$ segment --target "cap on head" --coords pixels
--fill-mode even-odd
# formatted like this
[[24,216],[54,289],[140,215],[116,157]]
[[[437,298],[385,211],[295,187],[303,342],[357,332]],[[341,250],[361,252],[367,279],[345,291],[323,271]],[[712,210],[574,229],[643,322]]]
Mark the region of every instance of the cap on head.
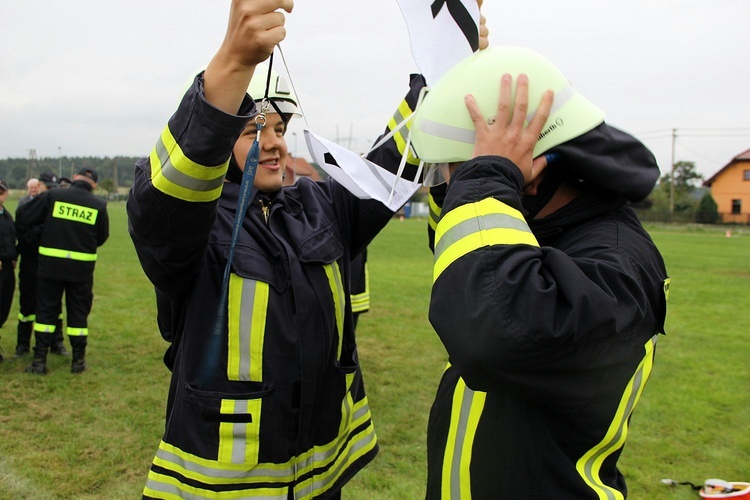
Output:
[[0,179],[0,194],[1,194],[8,191],[9,189],[8,184],[2,179]]
[[260,103],[266,95],[266,88],[268,83],[268,97],[278,108],[281,113],[287,115],[301,117],[302,115],[299,110],[297,98],[293,90],[282,76],[274,70],[270,69],[270,81],[269,78],[269,67],[265,65],[256,66],[254,74],[247,91],[250,96],[254,99],[256,103]]
[[56,175],[50,172],[42,172],[39,177],[39,182],[43,183],[49,189],[53,188],[58,187],[58,179]]
[[78,171],[78,175],[86,177],[93,181],[95,183],[99,182],[98,181],[98,175],[96,171],[90,168],[82,168],[82,169]]
[[493,117],[497,114],[502,76],[508,72],[513,78],[512,96],[515,96],[515,83],[519,74],[524,73],[529,77],[529,102],[527,121],[533,116],[544,93],[551,88],[555,93],[554,102],[548,119],[534,148],[534,158],[554,147],[591,130],[603,122],[604,112],[575,91],[559,69],[538,53],[522,47],[502,46],[479,51],[455,66],[441,77],[426,95],[420,107],[416,110],[412,133],[412,142],[418,157],[426,163],[440,163],[466,161],[472,157],[475,143],[475,129],[464,100],[467,94],[473,94],[484,117]]

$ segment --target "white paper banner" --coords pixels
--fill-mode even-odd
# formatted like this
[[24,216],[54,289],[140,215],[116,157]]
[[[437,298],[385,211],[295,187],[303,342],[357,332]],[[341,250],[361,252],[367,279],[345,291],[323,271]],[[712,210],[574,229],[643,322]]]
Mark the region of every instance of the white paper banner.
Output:
[[399,4],[409,32],[412,52],[415,62],[429,85],[434,84],[446,71],[478,49],[479,32],[478,28],[480,15],[477,0],[397,0]]
[[308,130],[304,130],[305,137],[309,152],[316,163],[333,178],[359,199],[374,199],[379,201],[395,212],[411,199],[414,193],[420,188],[421,184],[408,179],[397,179],[395,175],[387,170],[347,149],[316,135]]

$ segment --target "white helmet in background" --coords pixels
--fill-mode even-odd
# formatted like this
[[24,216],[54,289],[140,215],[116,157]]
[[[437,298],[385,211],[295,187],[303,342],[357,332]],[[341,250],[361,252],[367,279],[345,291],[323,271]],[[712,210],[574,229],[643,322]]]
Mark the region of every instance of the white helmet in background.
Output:
[[503,46],[479,51],[455,66],[441,77],[426,95],[420,107],[416,110],[411,135],[412,143],[419,159],[428,164],[440,164],[466,161],[472,157],[475,140],[475,129],[464,100],[467,94],[474,95],[479,108],[487,118],[496,116],[499,101],[501,77],[507,72],[513,76],[512,96],[515,96],[515,84],[519,74],[524,73],[529,77],[529,105],[527,121],[533,116],[544,93],[551,88],[555,93],[554,102],[548,119],[541,133],[533,153],[535,158],[554,147],[592,130],[604,121],[604,112],[575,91],[559,69],[538,53],[521,47]]
[[272,107],[269,112],[279,111],[285,115],[300,117],[303,116],[299,110],[297,98],[293,90],[282,76],[274,70],[270,70],[270,81],[269,78],[269,67],[265,65],[257,65],[254,74],[247,91],[250,96],[254,99],[256,103],[260,103],[264,98],[266,94],[266,88],[268,83],[268,96],[269,100],[276,104],[276,108]]

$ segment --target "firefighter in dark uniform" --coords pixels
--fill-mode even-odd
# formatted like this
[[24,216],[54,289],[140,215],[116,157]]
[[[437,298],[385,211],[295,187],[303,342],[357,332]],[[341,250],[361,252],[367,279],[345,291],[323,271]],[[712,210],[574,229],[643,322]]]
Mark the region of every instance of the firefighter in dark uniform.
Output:
[[97,257],[97,248],[105,242],[109,235],[109,223],[105,200],[94,195],[92,191],[97,186],[98,176],[94,170],[84,167],[74,178],[69,189],[55,189],[45,192],[25,206],[22,215],[24,224],[28,227],[43,224],[39,247],[38,288],[36,311],[34,356],[32,364],[25,370],[30,373],[47,374],[46,360],[48,351],[53,343],[53,333],[62,310],[62,296],[65,295],[67,326],[66,332],[70,340],[73,356],[70,372],[79,373],[86,369],[85,355],[88,336],[88,316],[92,307],[94,270]]
[[[540,55],[517,47],[495,47],[460,64],[435,84],[414,117],[412,142],[420,158],[442,170],[449,182],[444,194],[434,241],[434,276],[429,319],[449,354],[449,362],[439,386],[428,423],[428,498],[547,498],[576,500],[627,497],[626,483],[617,466],[633,412],[653,368],[656,340],[663,333],[669,280],[661,255],[626,201],[646,198],[660,174],[652,153],[635,138],[604,123],[602,111],[573,90],[561,72]],[[484,90],[472,83],[483,82]]]
[[[38,179],[37,194],[23,203],[19,202],[16,212],[17,228],[17,248],[19,256],[18,272],[19,290],[19,312],[17,328],[17,343],[15,355],[17,358],[27,355],[30,350],[30,344],[33,327],[36,317],[38,250],[41,235],[44,223],[29,227],[24,224],[23,213],[28,203],[43,193],[58,186],[57,176],[50,172],[43,172]],[[50,352],[60,355],[68,355],[63,339],[62,316],[57,321]]]
[[[171,343],[164,360],[173,375],[167,402],[166,429],[144,487],[144,498],[272,498],[277,499],[340,498],[342,487],[377,454],[378,447],[358,360],[350,295],[350,262],[392,218],[394,212],[374,199],[358,199],[332,179],[316,182],[303,178],[291,186],[281,187],[287,159],[286,121],[297,108],[293,94],[276,74],[259,65],[283,37],[278,10],[291,10],[291,1],[260,2],[233,0],[226,40],[204,73],[197,76],[148,158],[138,162],[127,206],[131,235],[144,271],[155,286],[160,333]],[[241,194],[242,169],[256,137],[260,143],[253,186],[248,191],[249,209],[240,215],[236,247],[232,247],[232,234]],[[259,139],[255,120],[257,109],[245,90],[258,99],[267,90],[271,103]],[[255,26],[264,26],[265,37],[258,37]]]
[[[0,179],[0,328],[4,324],[8,317],[10,311],[15,290],[15,266],[17,258],[15,228],[13,218],[8,210],[4,207],[4,203],[8,195],[9,188],[6,182]],[[0,355],[0,361],[4,360]]]

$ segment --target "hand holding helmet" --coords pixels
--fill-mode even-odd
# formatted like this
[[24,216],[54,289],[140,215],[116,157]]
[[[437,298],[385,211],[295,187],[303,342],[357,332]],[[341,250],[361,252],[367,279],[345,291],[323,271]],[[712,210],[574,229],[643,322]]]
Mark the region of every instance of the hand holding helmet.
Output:
[[544,93],[534,115],[526,127],[529,97],[528,92],[529,81],[526,74],[520,74],[517,79],[516,95],[514,103],[511,89],[513,77],[507,73],[501,77],[500,94],[496,117],[485,118],[473,95],[469,94],[465,98],[468,111],[476,131],[476,136],[473,157],[488,155],[502,156],[512,161],[521,171],[527,185],[547,166],[545,161],[533,163],[533,150],[550,113],[554,97],[553,91],[549,90]]
[[293,8],[293,0],[233,0],[229,16],[228,25],[224,40],[216,54],[207,67],[204,77],[205,96],[212,105],[228,113],[236,113],[242,101],[256,65],[264,61],[273,53],[275,46],[285,38],[286,34],[284,14],[278,10],[291,12]]

